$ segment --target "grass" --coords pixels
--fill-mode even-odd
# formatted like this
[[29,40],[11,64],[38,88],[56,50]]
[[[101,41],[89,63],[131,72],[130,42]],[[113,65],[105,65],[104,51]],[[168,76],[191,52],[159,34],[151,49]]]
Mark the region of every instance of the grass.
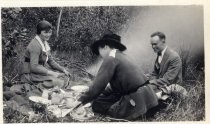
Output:
[[[136,121],[152,122],[173,121],[204,121],[205,119],[205,94],[204,75],[204,71],[198,71],[191,69],[185,69],[188,70],[188,75],[192,75],[200,78],[193,78],[195,79],[190,78],[190,80],[186,80],[184,81],[182,86],[186,88],[188,92],[188,97],[183,99],[178,94],[174,94],[172,97],[173,101],[166,107],[160,110],[151,117],[143,116],[137,119]],[[35,122],[33,123],[40,122],[77,122],[77,121],[73,119],[68,115],[66,117],[60,118],[56,118],[56,117],[52,115],[52,113],[45,111],[36,113],[39,115],[36,118],[31,120],[28,116],[21,113],[8,107],[4,107],[3,110],[3,118],[5,123],[22,123]],[[84,61],[79,62],[76,60],[82,60],[82,58],[75,58],[79,56],[71,54],[67,57],[66,58],[65,53],[57,53],[55,54],[56,58],[63,58],[61,59],[57,59],[61,65],[63,65],[69,68],[71,73],[72,73],[74,78],[71,79],[71,85],[80,84],[88,84],[91,82],[87,74],[84,70],[77,68],[79,66],[84,69],[87,66]],[[106,122],[115,121],[120,122],[124,120],[113,120],[100,115],[98,115],[92,119],[87,121],[96,122]],[[93,71],[97,70],[97,66],[89,66],[91,67],[86,70],[91,73],[96,73]],[[14,76],[9,77],[9,73],[5,73],[8,75],[2,75],[7,77],[8,79],[7,83],[8,82],[13,83],[9,79],[13,79]],[[17,81],[16,77],[13,81],[13,82],[17,82]],[[10,64],[5,69],[9,69]],[[191,68],[193,66],[187,66]],[[14,75],[16,74],[11,73]]]
[[[200,82],[196,82],[196,81],[194,82],[189,82],[192,83],[196,83],[198,84],[193,84],[194,86],[193,85],[190,89],[189,87],[188,94],[189,95],[187,98],[183,99],[178,96],[173,96],[173,100],[174,100],[170,106],[165,110],[163,110],[156,114],[154,119],[152,120],[159,121],[198,121],[205,120],[205,101],[204,88]],[[185,83],[187,83],[186,81]]]
[[[187,82],[185,83],[189,83],[194,85],[188,89],[189,93],[189,95],[186,99],[182,99],[177,95],[173,96],[173,102],[169,105],[166,108],[162,109],[155,114],[154,117],[142,117],[136,120],[137,121],[141,121],[152,122],[156,121],[160,122],[165,121],[204,121],[205,119],[205,101],[204,88],[202,85],[203,82],[198,82],[194,81],[196,82]],[[32,120],[29,120],[29,117],[20,113],[20,112],[13,110],[9,108],[5,108],[3,109],[4,113],[4,122],[9,123],[18,123],[39,122],[76,122],[78,121],[73,119],[68,115],[63,118],[57,118],[50,113],[46,111],[42,112],[44,113],[39,113],[39,116]],[[112,121],[116,121],[118,120],[114,120],[108,119],[103,116],[97,116],[93,119],[89,120],[90,121],[99,122],[103,121],[107,122]]]

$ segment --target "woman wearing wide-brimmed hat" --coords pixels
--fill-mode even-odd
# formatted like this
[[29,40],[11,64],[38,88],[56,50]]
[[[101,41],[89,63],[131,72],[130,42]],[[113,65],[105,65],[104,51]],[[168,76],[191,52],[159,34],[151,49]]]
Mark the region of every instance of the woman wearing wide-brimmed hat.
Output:
[[121,42],[121,37],[115,34],[108,34],[103,36],[103,38],[93,43],[92,48],[93,53],[102,56],[103,62],[93,83],[89,88],[89,90],[82,95],[78,100],[78,104],[85,104],[92,101],[92,107],[93,111],[98,113],[107,114],[113,117],[117,118],[121,118],[131,120],[136,118],[146,113],[148,109],[152,108],[158,104],[157,98],[153,90],[147,85],[148,83],[147,79],[141,71],[126,54],[122,53],[127,49]]
[[[59,78],[64,75],[69,75],[69,73],[65,68],[60,66],[59,64],[55,62],[50,52],[50,47],[48,43],[48,41],[50,38],[52,34],[52,26],[48,21],[42,20],[37,26],[37,32],[35,38],[31,41],[27,47],[24,57],[22,69],[21,75],[22,74],[21,78],[22,82],[30,83],[34,84],[38,83],[45,88],[51,88],[57,86],[61,88],[64,87],[66,82],[63,80]],[[49,68],[47,67],[51,67],[51,69]]]

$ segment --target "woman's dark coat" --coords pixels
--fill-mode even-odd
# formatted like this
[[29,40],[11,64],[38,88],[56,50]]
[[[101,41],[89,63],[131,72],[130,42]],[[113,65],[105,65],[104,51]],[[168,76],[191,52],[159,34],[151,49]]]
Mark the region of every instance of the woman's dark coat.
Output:
[[[144,75],[138,67],[134,65],[130,58],[126,55],[119,51],[117,51],[114,56],[109,56],[103,60],[103,62],[95,79],[92,85],[90,86],[88,91],[78,99],[84,104],[88,102],[93,101],[92,107],[95,112],[97,112],[111,115],[113,117],[119,118],[130,119],[128,120],[134,119],[146,113],[148,109],[152,108],[158,104],[157,98],[153,90],[148,86],[144,84],[148,81]],[[106,85],[109,83],[110,87]]]

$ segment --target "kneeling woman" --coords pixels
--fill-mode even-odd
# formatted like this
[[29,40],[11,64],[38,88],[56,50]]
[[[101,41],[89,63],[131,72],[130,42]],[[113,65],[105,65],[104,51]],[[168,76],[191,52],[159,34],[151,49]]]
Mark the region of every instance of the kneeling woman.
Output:
[[[41,86],[49,88],[51,88],[55,86],[62,88],[64,87],[66,82],[63,80],[58,77],[60,77],[65,75],[69,75],[69,72],[65,70],[65,68],[56,63],[50,53],[50,48],[48,42],[47,42],[50,38],[52,34],[52,26],[49,22],[45,21],[41,21],[37,26],[37,34],[33,40],[32,38],[32,40],[27,47],[25,54],[24,59],[22,70],[22,74],[21,78],[22,82],[28,82],[34,84],[39,83],[37,84],[42,84]],[[48,68],[50,66],[52,70]],[[47,66],[47,63],[49,66]]]
[[131,120],[136,118],[146,113],[148,109],[152,108],[158,104],[158,101],[156,95],[152,89],[147,85],[149,83],[144,75],[134,63],[129,59],[127,55],[122,52],[127,48],[121,43],[120,36],[113,34],[107,34],[101,39],[97,41],[92,45],[92,49],[95,54],[102,56],[103,62],[95,79],[93,83],[89,88],[89,90],[82,95],[78,100],[77,104],[74,105],[85,104],[92,101],[92,108],[94,112],[111,115],[111,117],[120,118]]

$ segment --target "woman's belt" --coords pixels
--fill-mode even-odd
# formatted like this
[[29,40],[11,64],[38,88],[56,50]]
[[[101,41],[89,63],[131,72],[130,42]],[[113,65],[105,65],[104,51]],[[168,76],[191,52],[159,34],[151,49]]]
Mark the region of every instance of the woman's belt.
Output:
[[[30,58],[25,57],[25,62],[30,62]],[[40,61],[37,63],[41,64],[45,63]]]

